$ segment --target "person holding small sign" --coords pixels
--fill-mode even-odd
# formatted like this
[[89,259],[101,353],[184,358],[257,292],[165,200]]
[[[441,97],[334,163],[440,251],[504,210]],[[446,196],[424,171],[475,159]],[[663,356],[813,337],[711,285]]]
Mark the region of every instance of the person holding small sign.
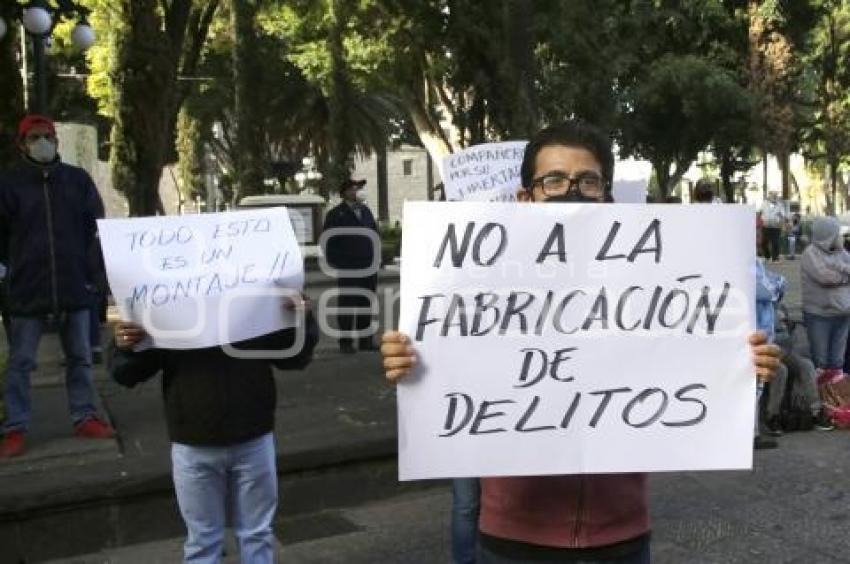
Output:
[[224,543],[224,528],[230,522],[236,534],[242,562],[269,563],[275,561],[272,525],[277,505],[276,457],[273,435],[276,388],[271,366],[283,369],[303,369],[310,361],[318,336],[318,329],[305,298],[285,298],[284,306],[304,314],[303,324],[232,345],[236,350],[247,352],[245,357],[232,356],[223,346],[183,350],[151,348],[146,350],[135,350],[146,338],[146,331],[139,325],[124,321],[117,323],[114,330],[114,353],[110,359],[112,376],[120,384],[131,388],[161,372],[165,412],[172,449],[173,476],[177,501],[188,531],[184,549],[184,562],[201,563],[220,562]]
[[[481,512],[479,522],[479,563],[508,563],[581,561],[591,563],[648,563],[650,559],[650,531],[646,474],[606,474],[481,478]],[[569,122],[539,131],[526,146],[521,171],[522,187],[517,198],[522,202],[611,202],[611,181],[613,177],[614,159],[610,140],[598,128],[579,122]],[[388,332],[382,338],[382,351],[386,378],[393,383],[408,376],[418,361],[410,337],[399,332]],[[757,378],[768,381],[778,369],[780,350],[767,342],[767,336],[758,331],[749,337]]]

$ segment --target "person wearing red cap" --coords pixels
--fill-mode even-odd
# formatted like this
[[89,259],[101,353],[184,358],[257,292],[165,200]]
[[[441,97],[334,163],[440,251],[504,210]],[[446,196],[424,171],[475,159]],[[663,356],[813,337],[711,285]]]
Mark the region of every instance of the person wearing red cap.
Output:
[[378,351],[369,330],[371,306],[376,301],[377,273],[380,259],[379,236],[374,216],[366,205],[365,180],[354,180],[349,178],[342,182],[339,192],[343,201],[329,211],[325,219],[323,229],[327,234],[323,251],[329,265],[338,271],[339,305],[342,310],[338,316],[340,335],[339,342],[342,353],[355,353],[354,336],[358,338],[360,351]]
[[89,438],[111,438],[115,430],[99,417],[94,405],[89,334],[89,310],[92,298],[88,285],[92,278],[87,257],[96,240],[96,219],[103,217],[103,203],[91,178],[83,169],[62,163],[58,155],[55,125],[49,117],[29,114],[19,123],[17,143],[22,156],[18,163],[0,176],[0,262],[7,264],[7,292],[9,313],[11,318],[10,353],[6,372],[4,396],[7,417],[3,428],[4,436],[0,451],[0,458],[22,455],[31,414],[30,391],[30,374],[34,367],[40,337],[47,326],[54,326],[59,330],[65,359],[66,382],[71,420],[77,436]]

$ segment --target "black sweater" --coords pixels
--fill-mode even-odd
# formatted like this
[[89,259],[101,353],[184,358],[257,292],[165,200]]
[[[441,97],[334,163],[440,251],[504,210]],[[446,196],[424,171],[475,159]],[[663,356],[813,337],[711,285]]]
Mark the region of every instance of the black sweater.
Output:
[[[283,359],[258,358],[254,359],[236,358],[227,354],[221,347],[186,350],[152,349],[136,353],[115,349],[112,356],[111,371],[113,378],[122,385],[131,387],[152,377],[161,371],[163,376],[162,385],[169,436],[172,442],[198,446],[224,446],[237,444],[263,435],[273,430],[276,390],[271,365],[285,369],[300,369],[309,364],[318,336],[318,330],[313,316],[308,316],[305,342],[296,356]],[[281,351],[293,345],[296,333],[294,329],[287,329],[234,345],[238,349]]]

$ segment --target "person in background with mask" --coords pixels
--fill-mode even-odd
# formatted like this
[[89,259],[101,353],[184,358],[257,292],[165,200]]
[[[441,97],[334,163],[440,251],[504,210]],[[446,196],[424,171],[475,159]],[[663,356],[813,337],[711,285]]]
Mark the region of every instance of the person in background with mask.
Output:
[[[479,520],[478,564],[499,564],[539,562],[574,562],[622,564],[648,564],[650,560],[650,532],[647,475],[638,473],[481,478],[481,512]],[[612,202],[610,181],[613,177],[614,158],[610,139],[596,127],[576,120],[538,131],[526,147],[521,169],[522,188],[518,194],[519,202]],[[387,332],[383,338],[382,350],[386,379],[395,383],[409,375],[417,360],[409,337],[399,332]],[[766,343],[766,334],[756,333],[749,338],[758,379],[770,380],[778,365],[779,348]],[[457,362],[475,364],[469,359],[459,358]]]
[[[323,251],[329,265],[339,271],[338,276],[339,297],[338,306],[346,310],[359,309],[357,313],[344,311],[338,315],[339,328],[343,333],[339,341],[342,353],[355,353],[354,340],[356,335],[360,351],[374,351],[379,350],[368,331],[371,319],[370,308],[372,300],[376,300],[377,274],[380,258],[380,247],[376,248],[375,240],[379,240],[377,225],[372,213],[366,204],[365,180],[354,180],[350,178],[342,182],[339,191],[342,202],[330,210],[325,219],[323,231],[338,228],[344,228],[350,231],[335,235],[330,235],[326,240]],[[352,229],[360,231],[355,234]]]
[[801,273],[803,314],[811,352],[811,357],[816,367],[828,378],[842,375],[847,341],[850,330],[850,253],[844,250],[839,222],[833,217],[817,217],[812,224],[811,243],[801,255]]
[[35,368],[37,348],[43,331],[49,325],[58,328],[65,357],[66,384],[71,420],[77,436],[98,439],[114,437],[114,429],[98,416],[94,403],[89,335],[89,310],[92,295],[87,287],[90,276],[87,258],[91,245],[95,244],[96,219],[103,217],[103,203],[91,178],[83,169],[62,163],[57,153],[57,141],[54,123],[44,115],[28,115],[19,123],[18,140],[21,157],[19,162],[0,177],[0,229],[5,235],[5,243],[0,250],[0,259],[8,268],[6,282],[11,335],[10,355],[6,372],[4,393],[6,413],[0,458],[23,454],[31,414],[30,395],[30,373]]
[[778,261],[781,253],[781,246],[782,232],[788,218],[784,203],[780,201],[776,192],[770,192],[767,200],[762,203],[761,214],[764,224],[764,250],[765,260],[769,259],[775,262]]

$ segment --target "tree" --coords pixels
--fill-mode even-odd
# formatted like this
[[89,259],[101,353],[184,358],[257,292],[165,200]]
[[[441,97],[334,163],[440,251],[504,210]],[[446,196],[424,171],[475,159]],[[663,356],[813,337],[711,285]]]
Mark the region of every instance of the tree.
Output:
[[691,55],[667,55],[651,64],[646,75],[634,89],[630,110],[624,115],[623,134],[623,148],[625,152],[645,159],[652,163],[662,198],[666,198],[701,152],[706,148],[722,124],[740,115],[747,94],[731,73],[699,57]]
[[[17,150],[15,146],[17,124],[24,112],[23,103],[23,91],[20,74],[18,69],[17,54],[20,39],[17,26],[9,25],[5,36],[0,41],[0,77],[4,77],[0,83],[0,169],[7,167],[17,158]],[[7,22],[12,21],[12,10],[15,3],[5,2],[0,5],[0,17]]]
[[805,105],[809,110],[807,123],[803,130],[803,146],[805,156],[810,160],[823,162],[826,166],[830,182],[830,190],[827,199],[829,213],[836,212],[840,168],[850,154],[850,65],[847,60],[850,53],[850,6],[845,2],[827,0],[820,5],[820,19],[812,31],[805,61],[807,90],[812,99]]
[[804,2],[785,2],[778,0],[748,0],[747,8],[749,21],[749,88],[756,98],[756,134],[758,142],[764,153],[771,153],[777,156],[782,174],[782,196],[784,200],[790,198],[790,156],[796,145],[797,119],[795,85],[800,69],[797,63],[796,38],[804,34],[810,20],[810,14]]
[[204,180],[204,147],[203,136],[201,132],[202,124],[193,114],[188,104],[184,104],[179,113],[176,128],[177,135],[176,140],[176,147],[178,155],[178,185],[182,201],[191,200],[201,196],[206,197]]
[[106,48],[92,54],[94,68],[99,69],[90,83],[90,92],[100,99],[100,108],[113,119],[110,161],[113,185],[127,197],[131,216],[164,213],[158,190],[162,170],[173,142],[177,115],[188,90],[188,85],[178,82],[178,76],[193,76],[213,17],[218,7],[218,0],[120,0],[116,1],[96,0],[94,16],[100,24],[97,29],[106,29]]
[[267,169],[262,143],[263,138],[262,121],[263,104],[255,85],[264,73],[264,61],[258,56],[256,19],[262,0],[231,0],[230,7],[233,63],[232,67],[234,92],[233,102],[235,118],[235,154],[233,159],[235,188],[239,198],[250,195],[262,193]]
[[609,131],[614,131],[618,125],[618,99],[626,69],[631,62],[631,54],[622,44],[630,42],[630,33],[625,24],[625,10],[612,0],[578,0],[573,2],[536,2],[536,34],[540,39],[535,48],[537,65],[536,98],[539,108],[541,124],[553,123],[572,117],[585,120]]

